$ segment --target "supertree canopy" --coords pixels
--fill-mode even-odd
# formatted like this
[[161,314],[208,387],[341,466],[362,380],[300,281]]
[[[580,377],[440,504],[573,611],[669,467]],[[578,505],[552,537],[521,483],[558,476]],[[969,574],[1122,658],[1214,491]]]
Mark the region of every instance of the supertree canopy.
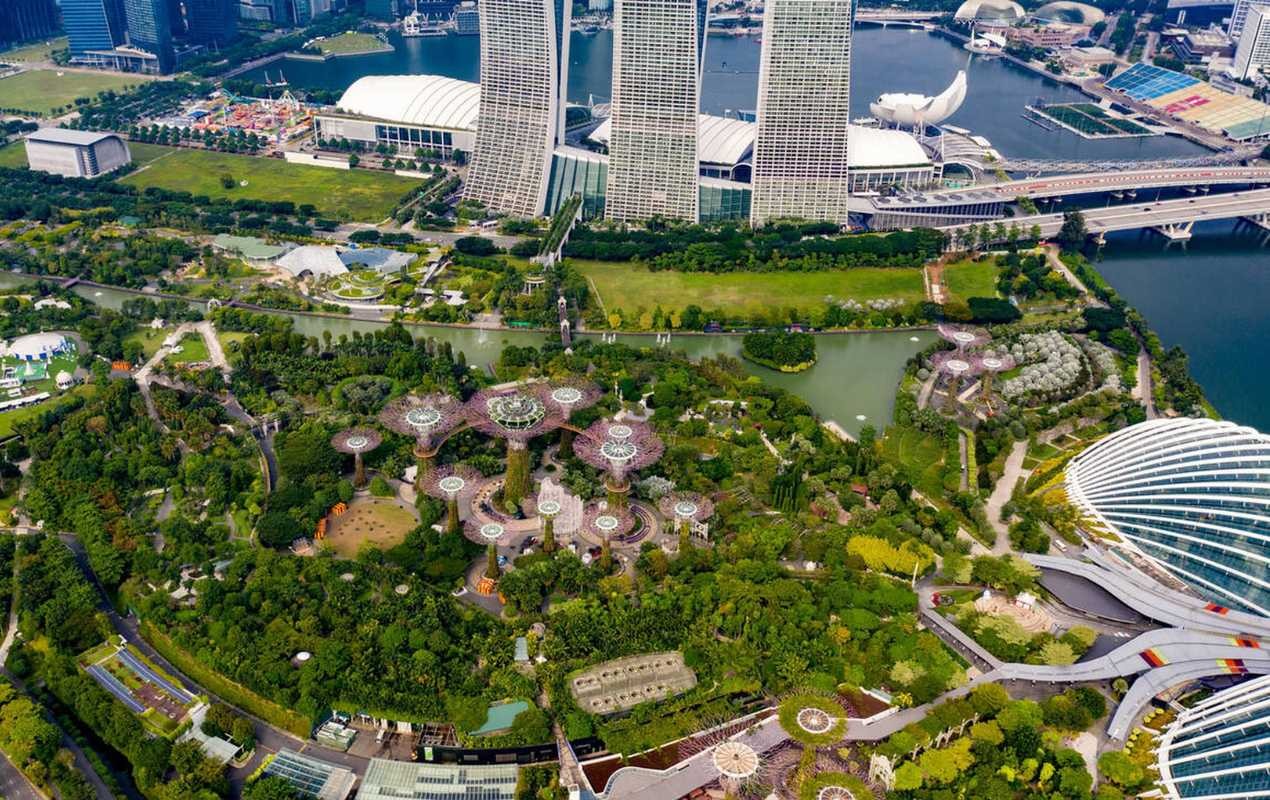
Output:
[[675,492],[663,496],[658,502],[658,507],[664,517],[673,522],[681,537],[688,532],[690,524],[696,522],[703,522],[714,514],[713,502],[708,498],[697,493],[687,492]]
[[424,395],[405,395],[390,402],[380,414],[380,420],[385,426],[402,435],[414,437],[416,441],[414,453],[417,461],[416,487],[422,488],[427,474],[433,468],[436,449],[444,436],[465,422],[464,406],[450,395],[439,393]]
[[987,333],[944,324],[937,327],[938,332],[942,338],[951,343],[960,351],[986,343],[990,338]]
[[355,467],[353,483],[355,487],[363,487],[367,483],[363,461],[363,454],[374,450],[382,443],[382,437],[378,432],[371,429],[349,429],[336,434],[331,441],[332,447],[342,453],[354,455]]
[[470,541],[482,545],[496,545],[506,538],[508,530],[500,523],[491,521],[483,523],[476,520],[469,520],[464,527],[464,533]]
[[574,444],[575,453],[584,462],[609,474],[607,485],[610,507],[624,507],[629,489],[629,474],[657,462],[664,451],[663,442],[646,422],[601,420],[590,426]]
[[462,528],[459,516],[458,498],[463,491],[473,488],[482,476],[477,470],[461,465],[449,465],[432,470],[427,476],[421,489],[429,495],[447,501],[446,533],[451,534],[458,534]]
[[[594,383],[585,379],[567,378],[550,382],[545,393],[548,404],[553,405],[561,412],[562,418],[566,423],[574,412],[593,406],[603,394],[602,390]],[[563,458],[568,457],[572,452],[573,430],[566,427],[561,431],[559,455]]]
[[465,408],[467,419],[473,427],[488,435],[504,439],[507,443],[507,471],[502,493],[504,503],[517,507],[530,492],[530,474],[527,444],[529,440],[559,427],[565,419],[562,407],[550,399],[548,388],[542,384],[523,384],[510,388],[481,390],[468,401]]
[[635,518],[628,509],[608,507],[602,507],[597,504],[591,504],[584,512],[582,526],[584,531],[601,540],[624,536],[634,529],[636,522]]

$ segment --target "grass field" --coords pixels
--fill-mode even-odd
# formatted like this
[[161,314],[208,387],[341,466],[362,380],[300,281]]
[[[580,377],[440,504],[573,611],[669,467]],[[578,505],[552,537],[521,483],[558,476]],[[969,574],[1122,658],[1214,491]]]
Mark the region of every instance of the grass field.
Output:
[[207,345],[203,338],[200,334],[195,333],[185,335],[178,344],[182,348],[180,353],[174,352],[166,358],[176,364],[208,361],[210,357]]
[[[270,201],[290,201],[298,205],[312,203],[321,215],[344,221],[379,222],[389,215],[400,198],[409,190],[420,185],[418,180],[388,174],[357,170],[349,171],[289,163],[282,160],[188,149],[169,149],[168,155],[150,162],[148,167],[125,177],[122,181],[142,189],[152,186],[212,197],[243,198]],[[227,174],[233,178],[234,187],[227,189],[222,185],[221,176]],[[245,179],[248,186],[239,185]]]
[[94,391],[94,387],[86,385],[80,385],[65,394],[35,405],[0,413],[0,440],[14,434],[14,426],[20,422],[37,416],[46,410],[53,409],[67,398],[76,395],[89,395]]
[[928,498],[936,499],[943,497],[943,465],[944,451],[942,443],[934,437],[917,430],[896,425],[888,429],[882,443],[886,456],[903,464],[918,490]]
[[777,307],[819,308],[828,296],[841,301],[852,299],[862,302],[883,297],[916,302],[924,297],[923,281],[920,270],[897,268],[859,268],[814,272],[728,273],[722,274],[663,271],[652,272],[645,267],[631,264],[574,260],[573,264],[592,282],[607,310],[620,308],[629,314],[642,306],[650,310],[659,305],[666,311],[694,304],[707,310],[721,308],[730,313],[749,314]]
[[354,500],[343,515],[329,517],[327,534],[323,544],[330,546],[338,556],[353,559],[364,542],[380,549],[387,549],[403,541],[406,535],[418,525],[418,519],[409,511],[390,498],[360,498]]
[[124,340],[125,345],[131,342],[136,342],[140,344],[144,356],[147,360],[155,354],[169,333],[170,329],[155,330],[145,327],[128,335]]
[[94,72],[78,72],[50,70],[30,70],[13,76],[0,79],[0,108],[15,109],[46,116],[65,106],[70,106],[76,98],[91,98],[105,90],[120,90],[140,84],[146,79],[135,76],[125,76]]
[[14,64],[49,60],[53,51],[70,47],[68,37],[63,36],[44,42],[32,44],[0,52],[0,62]]
[[971,297],[997,297],[996,284],[999,270],[992,261],[975,262],[966,260],[946,265],[943,271],[943,282],[952,296],[965,300]]
[[355,32],[346,32],[314,43],[324,54],[332,54],[359,53],[392,50],[383,41],[370,34]]
[[13,141],[0,148],[0,167],[11,168],[24,168],[28,166],[25,150],[25,144],[21,141]]

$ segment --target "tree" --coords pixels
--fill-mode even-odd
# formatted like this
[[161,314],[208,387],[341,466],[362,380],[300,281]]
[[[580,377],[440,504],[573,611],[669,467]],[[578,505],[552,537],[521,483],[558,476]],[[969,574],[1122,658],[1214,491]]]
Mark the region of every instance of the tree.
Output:
[[902,764],[894,771],[895,789],[901,791],[913,791],[921,788],[923,780],[923,772],[917,765],[910,761]]
[[1075,252],[1084,246],[1088,233],[1083,213],[1078,210],[1069,210],[1064,212],[1062,225],[1056,239],[1064,252]]
[[244,789],[242,795],[243,800],[298,800],[300,795],[290,782],[280,776],[268,775],[247,785]]
[[352,153],[349,155],[348,162],[349,166],[354,168],[358,166],[360,162],[360,157],[356,153]]

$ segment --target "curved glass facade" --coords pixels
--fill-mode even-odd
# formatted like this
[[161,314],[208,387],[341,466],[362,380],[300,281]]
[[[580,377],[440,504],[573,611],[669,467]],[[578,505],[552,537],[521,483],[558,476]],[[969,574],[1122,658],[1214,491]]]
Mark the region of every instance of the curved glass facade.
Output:
[[1212,601],[1270,617],[1270,437],[1251,428],[1207,419],[1160,419],[1140,423],[1106,437],[1076,457],[1066,469],[1066,489],[1073,502],[1128,543]]
[[1263,798],[1270,797],[1270,675],[1246,682],[1218,693],[1182,713],[1164,732],[1157,753],[1159,770],[1165,797],[1174,799]]

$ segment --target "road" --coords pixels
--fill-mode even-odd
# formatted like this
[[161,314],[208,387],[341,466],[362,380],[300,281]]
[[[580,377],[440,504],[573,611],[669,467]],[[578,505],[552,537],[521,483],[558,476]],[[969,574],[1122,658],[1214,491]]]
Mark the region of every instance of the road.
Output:
[[35,789],[25,777],[4,754],[0,752],[0,798],[7,800],[47,800],[44,796]]
[[[1159,168],[1059,175],[1018,180],[973,187],[976,195],[982,192],[990,193],[1005,201],[1012,201],[1021,196],[1035,199],[1040,198],[1096,193],[1178,187],[1194,187],[1220,185],[1270,184],[1270,167],[1241,167],[1193,167]],[[922,193],[929,198],[940,198],[966,191],[951,189]]]

